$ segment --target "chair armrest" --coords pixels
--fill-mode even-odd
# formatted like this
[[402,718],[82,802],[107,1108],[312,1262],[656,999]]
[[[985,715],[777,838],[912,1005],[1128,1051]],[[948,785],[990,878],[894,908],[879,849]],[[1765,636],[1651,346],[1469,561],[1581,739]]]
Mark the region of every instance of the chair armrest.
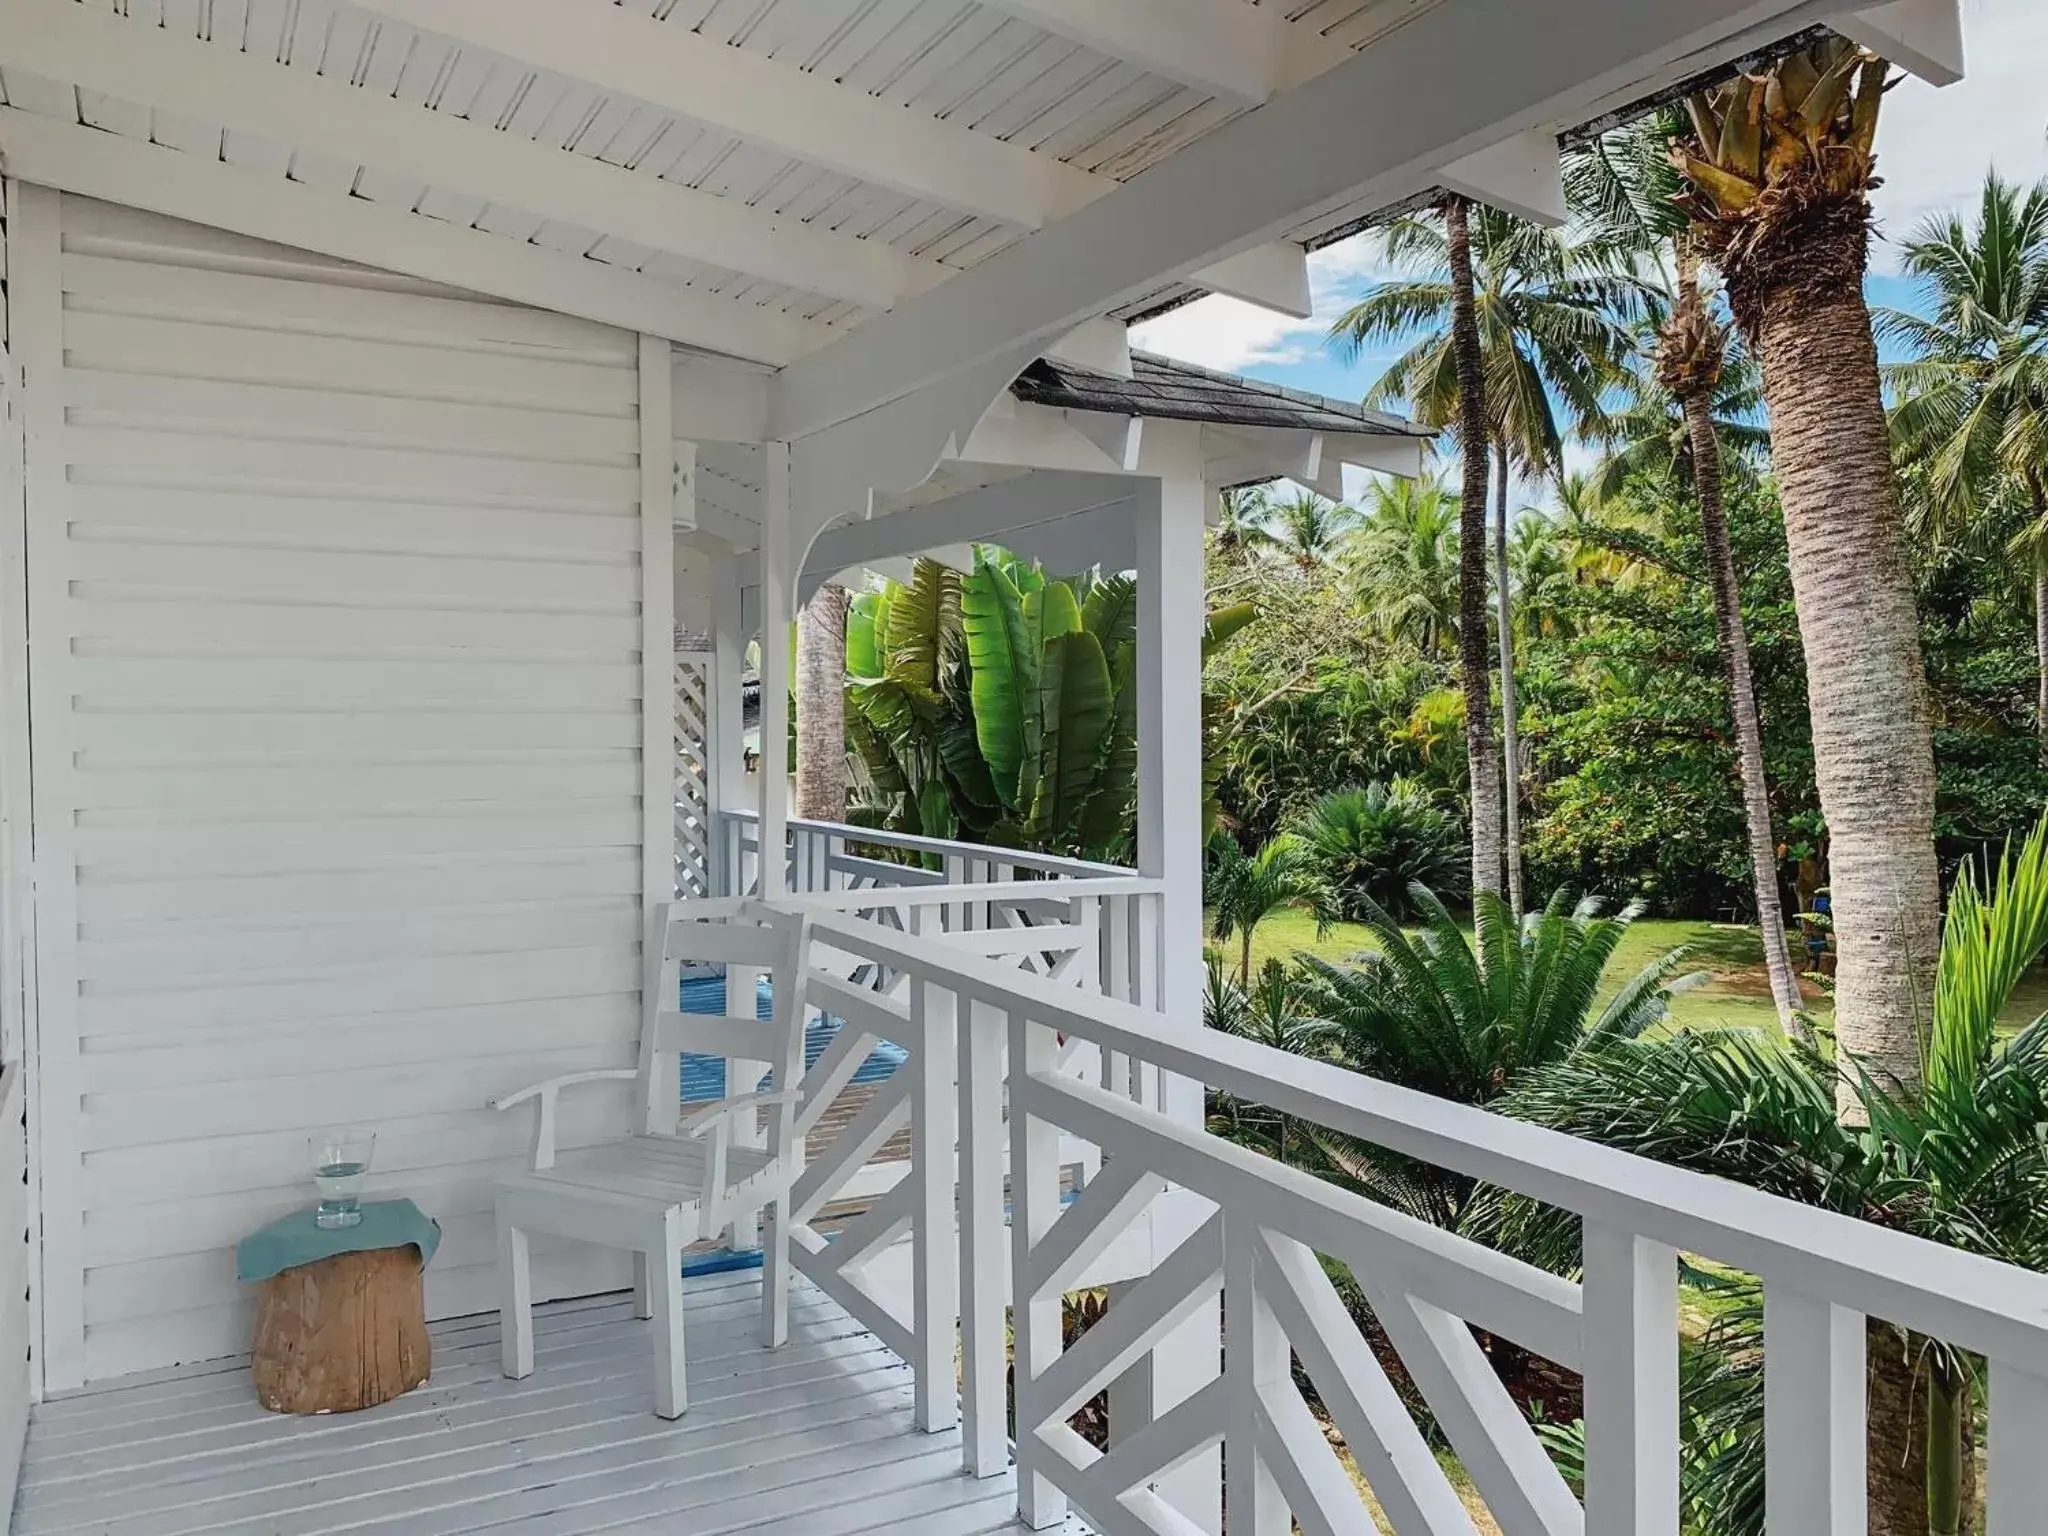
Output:
[[552,1097],[564,1088],[589,1082],[631,1080],[638,1076],[637,1068],[598,1070],[559,1076],[488,1101],[487,1108],[501,1111],[536,1097]]
[[556,1112],[559,1093],[564,1088],[581,1084],[605,1081],[631,1081],[639,1076],[636,1068],[597,1070],[559,1076],[489,1101],[487,1108],[501,1111],[532,1099],[539,1101],[531,1157],[533,1172],[546,1171],[554,1166],[556,1149]]
[[793,1104],[802,1102],[803,1094],[799,1088],[772,1092],[745,1094],[717,1101],[682,1119],[677,1126],[677,1134],[695,1137],[723,1122],[730,1116],[742,1110],[787,1103]]

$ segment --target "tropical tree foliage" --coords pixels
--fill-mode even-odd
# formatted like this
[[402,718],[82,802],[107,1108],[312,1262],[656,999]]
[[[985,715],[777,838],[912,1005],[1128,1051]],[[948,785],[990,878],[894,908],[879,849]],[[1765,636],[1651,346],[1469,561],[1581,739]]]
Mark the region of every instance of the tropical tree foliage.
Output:
[[1993,173],[1986,178],[1974,229],[1953,213],[1927,218],[1903,246],[1904,269],[1919,279],[1927,315],[1887,309],[1877,315],[1878,334],[1911,355],[1886,367],[1886,382],[1898,399],[1891,420],[1900,461],[1908,466],[1909,507],[1931,534],[1946,541],[2003,541],[2025,560],[2035,617],[2037,681],[2036,726],[2048,753],[2048,180],[2024,190]]
[[[1440,427],[1464,421],[1465,393],[1482,393],[1460,443],[1470,455],[1489,449],[1494,459],[1493,588],[1496,601],[1505,785],[1502,855],[1511,902],[1521,904],[1521,755],[1509,565],[1509,486],[1514,470],[1546,476],[1560,471],[1566,427],[1590,436],[1604,419],[1604,394],[1632,348],[1628,320],[1637,307],[1638,285],[1594,247],[1498,210],[1458,205],[1442,218],[1409,217],[1396,221],[1380,236],[1383,253],[1404,275],[1376,287],[1334,323],[1331,335],[1353,354],[1370,344],[1390,342],[1407,346],[1367,391],[1368,404],[1403,404],[1419,421]],[[1485,644],[1478,632],[1487,578],[1475,544],[1485,526],[1483,506],[1461,506],[1478,492],[1469,488],[1460,500],[1468,570],[1461,578],[1464,670],[1469,715],[1490,712],[1484,686],[1469,676],[1484,669]],[[1454,236],[1469,247],[1472,293],[1469,321],[1462,306],[1464,252],[1453,253]],[[1460,358],[1460,332],[1469,333],[1469,357]]]

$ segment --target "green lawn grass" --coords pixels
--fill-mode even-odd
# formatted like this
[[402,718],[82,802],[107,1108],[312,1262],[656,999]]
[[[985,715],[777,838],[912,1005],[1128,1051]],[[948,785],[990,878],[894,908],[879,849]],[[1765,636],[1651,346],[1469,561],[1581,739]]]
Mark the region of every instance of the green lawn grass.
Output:
[[[1673,947],[1688,946],[1690,968],[1707,973],[1708,981],[1674,999],[1671,1016],[1674,1026],[1773,1028],[1776,1018],[1763,965],[1759,937],[1755,927],[1693,920],[1642,919],[1632,926],[1610,963],[1603,992],[1609,996],[1644,966]],[[1319,938],[1313,920],[1301,911],[1283,910],[1260,924],[1252,944],[1255,970],[1271,955],[1285,959],[1306,952],[1338,963],[1373,946],[1372,936],[1363,926],[1339,923]],[[2048,974],[2038,968],[2020,983],[2003,1017],[2006,1027],[2015,1029],[2048,1011]],[[1807,1007],[1819,1019],[1832,1012],[1832,1000],[1809,983],[1806,988]],[[1237,940],[1221,946],[1234,962]],[[1795,948],[1795,964],[1804,959]]]

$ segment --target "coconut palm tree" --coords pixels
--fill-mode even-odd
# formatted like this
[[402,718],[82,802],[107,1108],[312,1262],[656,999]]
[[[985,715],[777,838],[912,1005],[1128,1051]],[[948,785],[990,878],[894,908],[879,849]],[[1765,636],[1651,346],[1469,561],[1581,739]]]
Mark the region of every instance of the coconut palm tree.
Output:
[[[1933,840],[1933,734],[1901,513],[1864,283],[1870,248],[1870,188],[1877,170],[1873,145],[1889,66],[1839,37],[1825,37],[1688,101],[1688,129],[1672,146],[1695,239],[1722,274],[1735,320],[1761,366],[1802,644],[1819,796],[1829,831],[1829,869],[1837,945],[1835,1029],[1847,1051],[1906,1091],[1919,1079],[1919,1035],[1929,1015],[1942,904]],[[1842,1112],[1862,1113],[1858,1096],[1843,1082]]]
[[[1353,354],[1376,342],[1409,344],[1367,392],[1369,404],[1403,404],[1419,422],[1440,427],[1456,423],[1467,462],[1461,509],[1461,662],[1468,699],[1468,747],[1473,763],[1475,859],[1490,815],[1492,752],[1482,773],[1474,722],[1491,723],[1485,676],[1485,514],[1486,477],[1472,466],[1483,444],[1492,457],[1494,586],[1501,667],[1503,742],[1508,765],[1503,856],[1511,905],[1520,912],[1519,750],[1508,556],[1508,496],[1513,471],[1551,475],[1560,464],[1566,425],[1590,435],[1603,419],[1603,393],[1633,346],[1627,322],[1639,285],[1564,234],[1452,197],[1440,218],[1413,216],[1394,221],[1380,236],[1384,254],[1404,275],[1375,288],[1336,321],[1330,335]],[[1498,888],[1475,864],[1475,890]]]
[[1367,618],[1391,639],[1404,641],[1429,658],[1451,654],[1456,644],[1458,620],[1459,507],[1454,494],[1435,475],[1417,479],[1375,479],[1366,490],[1361,522],[1353,537],[1347,573]]
[[796,778],[794,811],[801,818],[839,822],[845,818],[848,782],[846,707],[846,633],[850,594],[837,583],[825,583],[799,613],[796,642]]
[[[1917,1084],[1940,932],[1940,888],[1933,831],[1935,780],[1929,701],[1872,329],[1864,295],[1875,162],[1873,146],[1889,66],[1832,34],[1690,98],[1687,129],[1672,148],[1694,239],[1722,274],[1734,319],[1761,366],[1806,668],[1818,791],[1830,838],[1830,883],[1838,949],[1836,1030],[1843,1049],[1904,1091]],[[1863,1107],[1845,1079],[1839,1102],[1853,1116]]]
[[[1471,244],[1471,203],[1452,193],[1441,204],[1442,270],[1435,280],[1385,285],[1365,301],[1378,307],[1361,315],[1362,305],[1338,320],[1330,335],[1355,353],[1371,339],[1425,329],[1436,335],[1438,351],[1432,376],[1440,381],[1417,417],[1430,425],[1454,429],[1461,455],[1462,485],[1459,500],[1457,633],[1471,809],[1472,885],[1474,891],[1499,891],[1503,864],[1502,777],[1493,728],[1486,637],[1486,572],[1485,547],[1489,443],[1486,378]],[[1402,224],[1426,229],[1426,221],[1408,219],[1387,234],[1390,255],[1403,242]]]
[[1213,534],[1214,547],[1226,556],[1240,556],[1269,547],[1273,540],[1267,525],[1271,510],[1270,488],[1264,484],[1224,489],[1219,495],[1219,519]]
[[1336,895],[1323,875],[1311,849],[1299,838],[1284,834],[1270,840],[1253,855],[1246,855],[1232,838],[1220,834],[1212,840],[1213,863],[1208,878],[1207,902],[1211,910],[1212,935],[1221,942],[1236,936],[1240,941],[1239,986],[1250,988],[1252,938],[1259,924],[1281,909],[1304,909],[1315,918],[1319,937],[1340,917]]
[[1568,637],[1576,631],[1568,600],[1578,576],[1568,525],[1556,515],[1541,507],[1524,507],[1518,517],[1509,549],[1509,568],[1513,586],[1517,634],[1526,639]]
[[1891,420],[1899,458],[1920,467],[1914,484],[1935,527],[1947,533],[1981,520],[2001,501],[2023,508],[2024,520],[2015,532],[2031,566],[2037,642],[2037,728],[2048,757],[2048,529],[2048,179],[2026,190],[1991,173],[1986,180],[1974,229],[1953,213],[1927,218],[1903,246],[1904,269],[1918,279],[1931,316],[1884,309],[1876,315],[1879,334],[1916,354],[1883,370],[1897,401]]
[[1336,563],[1360,521],[1360,513],[1345,503],[1333,501],[1312,491],[1303,490],[1285,499],[1267,501],[1263,510],[1261,545],[1280,557],[1291,560],[1304,572]]
[[1810,1038],[1786,933],[1759,713],[1723,494],[1723,473],[1731,465],[1745,471],[1768,444],[1768,434],[1755,418],[1762,399],[1758,369],[1745,352],[1730,349],[1728,333],[1702,290],[1699,243],[1678,200],[1684,185],[1664,145],[1681,124],[1673,114],[1658,114],[1616,129],[1567,158],[1567,188],[1589,226],[1588,242],[1656,286],[1669,273],[1670,287],[1650,308],[1661,315],[1651,349],[1623,377],[1623,405],[1608,417],[1605,455],[1595,482],[1611,494],[1633,476],[1651,476],[1676,488],[1689,488],[1699,508],[1720,660],[1729,685],[1752,879],[1766,969],[1781,1027]]

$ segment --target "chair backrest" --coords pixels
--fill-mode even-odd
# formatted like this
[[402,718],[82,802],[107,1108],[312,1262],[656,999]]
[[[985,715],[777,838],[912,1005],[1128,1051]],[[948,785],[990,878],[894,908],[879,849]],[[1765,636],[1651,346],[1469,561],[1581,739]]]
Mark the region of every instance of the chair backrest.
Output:
[[[674,1129],[680,1110],[680,1054],[687,1051],[726,1059],[728,1096],[752,1092],[756,1082],[732,1070],[736,1062],[772,1067],[776,1089],[796,1087],[804,1071],[805,1003],[805,950],[810,920],[750,902],[693,901],[659,906],[650,915],[649,972],[643,998],[639,1099],[645,1129],[656,1134]],[[726,974],[726,1012],[714,1016],[680,1011],[681,970],[690,963],[723,964]],[[795,1119],[792,1105],[769,1109],[770,1149],[780,1154],[789,1143]],[[766,976],[772,992],[772,1017],[759,1020],[755,1002],[759,980]]]

